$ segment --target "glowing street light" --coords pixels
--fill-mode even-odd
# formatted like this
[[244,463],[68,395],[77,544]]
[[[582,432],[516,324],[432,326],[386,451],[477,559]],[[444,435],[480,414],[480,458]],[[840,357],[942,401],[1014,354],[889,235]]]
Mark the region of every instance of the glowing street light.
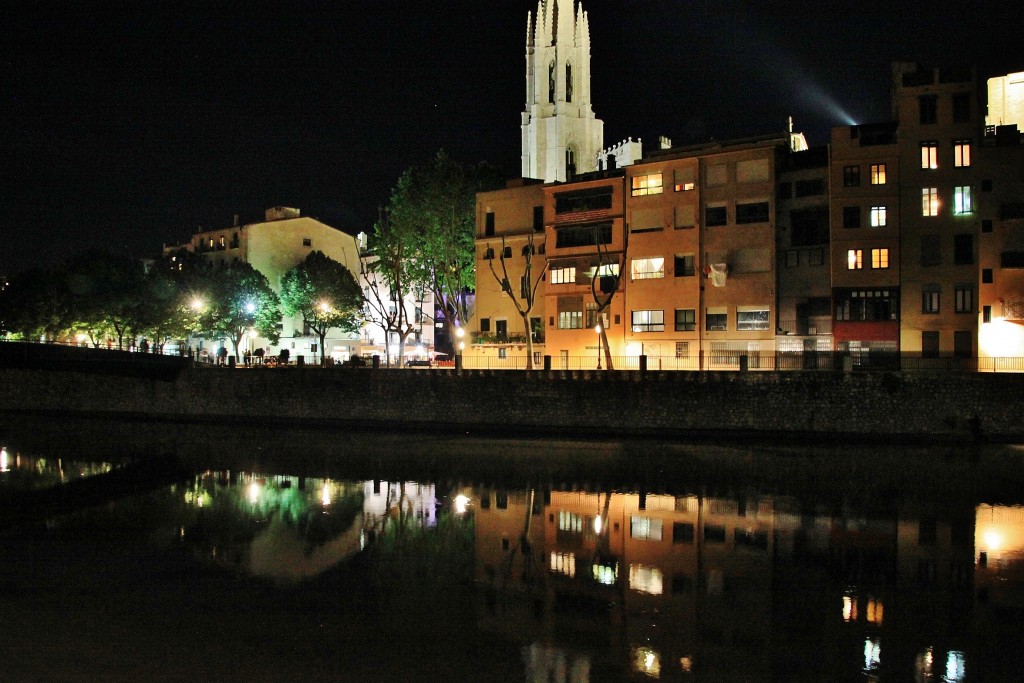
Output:
[[247,302],[244,306],[246,313],[250,314],[254,313],[256,309],[256,305],[252,302]]
[[327,314],[331,312],[331,307],[328,301],[322,301],[319,303],[319,307],[324,314]]
[[601,362],[601,336],[602,328],[599,322],[595,327],[595,331],[598,336],[597,353],[597,368],[598,370],[602,369]]
[[458,339],[458,346],[460,353],[464,348],[464,343],[463,339],[465,335],[464,329],[461,327],[456,328],[456,336]]

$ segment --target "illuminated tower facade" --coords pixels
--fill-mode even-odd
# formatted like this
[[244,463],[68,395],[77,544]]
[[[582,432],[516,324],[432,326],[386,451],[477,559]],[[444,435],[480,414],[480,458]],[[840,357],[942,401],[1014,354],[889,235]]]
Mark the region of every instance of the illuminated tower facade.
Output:
[[539,0],[536,15],[528,14],[526,42],[526,102],[522,117],[522,176],[551,182],[567,180],[577,174],[596,170],[598,156],[603,144],[603,122],[595,117],[591,106],[590,39],[588,14],[574,0]]

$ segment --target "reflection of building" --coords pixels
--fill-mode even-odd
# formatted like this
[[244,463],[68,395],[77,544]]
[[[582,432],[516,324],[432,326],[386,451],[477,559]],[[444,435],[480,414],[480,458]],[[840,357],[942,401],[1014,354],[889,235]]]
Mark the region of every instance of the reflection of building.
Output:
[[[179,245],[164,246],[164,254],[171,255],[182,248],[216,264],[246,262],[266,277],[274,292],[279,292],[283,275],[315,250],[344,265],[358,280],[359,266],[359,252],[353,236],[329,226],[313,218],[300,216],[299,209],[284,207],[267,208],[264,222],[239,225],[237,219],[234,225],[223,229],[202,231],[194,234],[189,242]],[[282,319],[283,329],[278,347],[270,347],[266,339],[256,338],[249,341],[252,347],[268,348],[272,356],[278,349],[290,351],[292,357],[319,354],[317,336],[304,328],[301,317]],[[333,329],[325,340],[326,354],[344,361],[355,349],[355,336]]]

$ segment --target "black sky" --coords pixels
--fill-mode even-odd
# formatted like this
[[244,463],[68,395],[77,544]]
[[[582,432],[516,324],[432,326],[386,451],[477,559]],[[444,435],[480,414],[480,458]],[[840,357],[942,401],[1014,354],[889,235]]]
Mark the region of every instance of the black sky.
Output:
[[[198,228],[230,225],[233,214],[255,221],[267,206],[290,205],[344,230],[367,230],[401,172],[444,148],[463,162],[490,161],[511,177],[518,175],[526,18],[537,0],[271,2],[264,0],[185,2],[7,1],[0,10],[4,29],[0,52],[0,272],[11,273],[92,247],[143,255],[158,253],[161,244],[184,240]],[[632,135],[652,150],[659,134],[681,144],[781,131],[789,114],[813,144],[826,144],[830,126],[888,119],[889,63],[896,58],[938,65],[977,65],[983,77],[1024,70],[1024,48],[1020,47],[1021,12],[1011,3],[950,3],[725,1],[584,0],[592,33],[592,99],[609,145]]]

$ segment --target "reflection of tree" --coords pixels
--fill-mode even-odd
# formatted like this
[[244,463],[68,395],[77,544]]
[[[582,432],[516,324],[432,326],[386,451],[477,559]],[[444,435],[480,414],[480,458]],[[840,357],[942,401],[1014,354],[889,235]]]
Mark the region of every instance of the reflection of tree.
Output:
[[[199,554],[209,557],[217,563],[276,578],[295,579],[321,572],[359,549],[363,501],[361,488],[318,480],[300,480],[296,487],[289,478],[281,481],[243,476],[233,482],[207,474],[196,478],[182,497],[189,507],[181,526],[182,539]],[[323,487],[333,487],[333,495],[324,496]]]
[[450,510],[439,511],[434,526],[424,525],[414,513],[412,502],[403,485],[399,487],[396,499],[389,486],[386,514],[374,521],[375,543],[367,549],[373,580],[381,592],[380,597],[383,602],[400,599],[405,606],[413,602],[434,600],[438,592],[448,587],[467,583],[472,577],[474,562],[474,527],[472,517],[452,514]]

